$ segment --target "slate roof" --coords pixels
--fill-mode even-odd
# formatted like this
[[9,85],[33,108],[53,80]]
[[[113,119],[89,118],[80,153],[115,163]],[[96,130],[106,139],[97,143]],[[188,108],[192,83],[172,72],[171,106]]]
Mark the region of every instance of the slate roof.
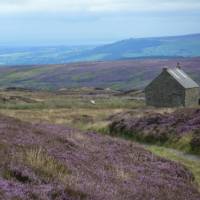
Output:
[[182,69],[176,68],[170,69],[172,68],[168,68],[167,71],[170,75],[180,83],[183,87],[187,89],[192,88],[196,88],[200,86],[186,74]]

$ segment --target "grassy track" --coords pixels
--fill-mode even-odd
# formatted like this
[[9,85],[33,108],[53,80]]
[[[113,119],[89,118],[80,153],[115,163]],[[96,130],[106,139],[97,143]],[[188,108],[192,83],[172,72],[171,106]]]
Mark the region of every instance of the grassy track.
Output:
[[153,153],[159,156],[163,157],[167,159],[169,159],[182,164],[188,168],[193,174],[195,176],[195,180],[198,185],[198,186],[200,190],[200,157],[198,156],[188,154],[184,154],[183,152],[169,148],[161,147],[153,145],[147,145],[149,146],[144,146]]

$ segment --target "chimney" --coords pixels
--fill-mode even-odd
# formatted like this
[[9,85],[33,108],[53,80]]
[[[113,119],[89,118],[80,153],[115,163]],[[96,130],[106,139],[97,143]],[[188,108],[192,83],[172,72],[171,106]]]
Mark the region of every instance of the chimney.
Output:
[[169,68],[165,66],[163,69],[163,71],[167,71],[168,69]]
[[181,69],[180,63],[178,62],[176,67],[177,69]]

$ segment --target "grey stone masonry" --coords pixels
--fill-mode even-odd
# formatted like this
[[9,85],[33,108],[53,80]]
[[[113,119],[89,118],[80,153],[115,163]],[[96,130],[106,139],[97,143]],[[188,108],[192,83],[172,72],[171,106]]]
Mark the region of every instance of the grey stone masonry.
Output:
[[145,89],[146,103],[148,106],[163,107],[189,107],[198,106],[199,104],[200,92],[198,84],[189,77],[184,71],[179,68],[169,69],[171,68],[164,68],[161,74],[150,83]]

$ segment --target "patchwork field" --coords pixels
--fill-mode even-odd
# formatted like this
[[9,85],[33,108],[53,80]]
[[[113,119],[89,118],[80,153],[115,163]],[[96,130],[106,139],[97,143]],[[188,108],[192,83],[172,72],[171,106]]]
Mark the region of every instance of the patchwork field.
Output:
[[65,46],[40,46],[26,47],[0,46],[0,65],[23,65],[52,64],[58,64],[75,62],[92,61],[121,60],[123,59],[144,58],[155,57],[159,58],[166,57],[164,58],[183,57],[196,57],[200,56],[200,34],[192,34],[188,35],[177,36],[167,37],[140,38],[133,38],[127,39],[120,41],[114,43],[101,45]]

